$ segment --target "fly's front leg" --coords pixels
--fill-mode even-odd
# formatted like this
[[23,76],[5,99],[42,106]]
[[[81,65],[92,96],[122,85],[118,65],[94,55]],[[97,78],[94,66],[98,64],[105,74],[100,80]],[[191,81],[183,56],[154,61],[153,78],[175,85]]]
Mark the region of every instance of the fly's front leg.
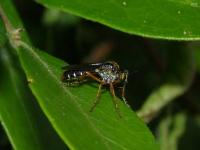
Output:
[[125,82],[122,88],[122,89],[121,93],[122,91],[121,95],[122,99],[127,106],[130,107],[125,97],[125,90],[126,84]]
[[115,107],[115,109],[118,114],[120,118],[122,117],[120,113],[118,104],[115,93],[114,88],[112,82],[110,85],[110,91],[113,97],[113,99],[112,97],[113,103]]

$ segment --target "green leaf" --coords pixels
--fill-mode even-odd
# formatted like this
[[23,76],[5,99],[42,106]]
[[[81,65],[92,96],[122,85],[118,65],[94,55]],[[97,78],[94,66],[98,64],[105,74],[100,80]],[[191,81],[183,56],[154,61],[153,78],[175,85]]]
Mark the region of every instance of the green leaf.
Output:
[[176,98],[184,93],[190,86],[194,76],[195,71],[195,67],[193,51],[187,49],[184,45],[180,47],[177,47],[176,51],[170,50],[169,50],[168,54],[169,58],[168,67],[166,74],[166,79],[163,84],[152,92],[145,102],[142,107],[138,112],[138,115],[144,119],[144,120],[149,121],[165,106],[170,102]]
[[27,86],[27,84],[24,79],[26,79],[21,69],[15,56],[11,54],[9,49],[1,48],[0,51],[0,66],[1,70],[0,87],[0,120],[14,149],[17,150],[40,150],[49,149],[47,150],[53,149],[52,150],[57,148],[62,149],[66,149],[65,145],[64,145],[50,126],[49,123],[43,115],[31,93]]
[[[49,55],[33,48],[24,42],[13,38],[12,32],[17,30],[7,28],[8,32],[11,34],[10,39],[14,47],[20,46],[17,50],[19,56],[23,67],[26,73],[29,84],[42,109],[43,110],[55,129],[67,145],[72,149],[97,149],[116,149],[154,150],[158,149],[157,145],[153,136],[145,124],[137,117],[135,113],[121,102],[120,103],[120,109],[123,117],[121,118],[115,113],[112,102],[112,98],[108,92],[102,93],[101,102],[95,110],[94,112],[88,112],[96,97],[97,88],[86,84],[80,87],[66,87],[60,80],[62,73],[61,67],[66,64],[64,62]],[[5,16],[12,26],[16,27],[9,18],[13,16],[7,16],[7,10],[3,6],[3,11]],[[7,1],[3,4],[8,4]]]
[[[96,97],[97,88],[91,86],[86,84],[79,87],[66,87],[60,80],[62,73],[61,67],[65,65],[64,62],[46,54],[31,48],[27,45],[23,44],[24,49],[19,49],[19,53],[26,73],[29,81],[31,81],[30,87],[37,98],[43,110],[48,117],[54,127],[66,143],[70,148],[79,149],[83,148],[88,149],[141,149],[145,150],[156,149],[156,144],[152,135],[144,123],[129,109],[120,101],[120,109],[123,117],[119,118],[114,109],[112,102],[112,98],[108,91],[102,94],[100,103],[93,113],[89,112],[89,110],[93,103]],[[88,141],[93,141],[92,143]]]
[[98,22],[118,30],[129,33],[147,37],[168,39],[185,40],[200,40],[200,28],[199,30],[200,22],[200,17],[199,13],[200,9],[200,0],[194,0],[190,1],[184,0],[146,0],[103,0],[99,1],[95,0],[58,0],[38,0],[38,2],[45,6],[50,8],[54,8],[71,13],[76,15],[93,21]]

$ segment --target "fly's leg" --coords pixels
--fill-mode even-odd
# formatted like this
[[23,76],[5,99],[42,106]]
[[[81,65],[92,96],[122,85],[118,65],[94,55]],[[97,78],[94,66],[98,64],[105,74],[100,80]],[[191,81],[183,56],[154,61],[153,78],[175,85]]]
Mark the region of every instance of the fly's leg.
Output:
[[100,98],[100,94],[103,83],[104,85],[103,81],[102,81],[96,77],[91,73],[90,72],[86,72],[87,76],[95,80],[100,83],[99,86],[99,88],[97,94],[96,99],[93,105],[90,110],[91,113],[99,102],[100,100],[99,96]]
[[100,83],[99,86],[98,93],[97,91],[96,99],[93,104],[93,105],[90,110],[90,112],[92,112],[99,102],[100,100],[99,96],[100,98],[101,87],[102,89],[102,83]]
[[114,88],[112,82],[110,85],[110,91],[113,97],[114,98],[112,98],[115,109],[118,114],[120,118],[122,117],[120,113],[118,104],[115,93]]
[[130,107],[130,106],[127,101],[125,97],[125,88],[126,84],[124,84],[123,88],[122,86],[122,91],[121,95],[122,99],[127,106]]
[[123,83],[122,91],[121,96],[125,104],[129,107],[130,107],[127,101],[126,100],[125,95],[125,91],[126,85],[128,81],[128,72],[126,69],[123,73],[123,74],[125,78],[124,82]]
[[86,72],[87,76],[88,76],[93,79],[100,83],[101,83],[103,82],[91,73],[90,72]]

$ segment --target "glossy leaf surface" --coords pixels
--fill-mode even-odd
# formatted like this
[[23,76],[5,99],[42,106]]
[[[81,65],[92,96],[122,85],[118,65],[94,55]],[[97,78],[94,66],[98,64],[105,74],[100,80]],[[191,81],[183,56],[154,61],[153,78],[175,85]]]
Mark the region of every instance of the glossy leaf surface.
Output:
[[103,0],[99,1],[95,0],[58,0],[38,0],[38,2],[49,8],[55,8],[64,11],[69,12],[73,14],[84,18],[90,20],[101,23],[115,29],[125,32],[138,35],[147,37],[167,39],[188,40],[200,40],[200,30],[199,28],[200,24],[199,19],[200,21],[200,0],[193,0],[189,1],[185,0],[125,0]]

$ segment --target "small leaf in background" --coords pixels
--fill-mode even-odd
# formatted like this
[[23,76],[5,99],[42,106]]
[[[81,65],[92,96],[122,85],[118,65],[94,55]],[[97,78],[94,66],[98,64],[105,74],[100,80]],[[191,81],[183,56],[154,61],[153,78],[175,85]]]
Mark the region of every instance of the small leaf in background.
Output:
[[177,150],[178,148],[178,143],[181,137],[185,131],[185,126],[187,117],[185,113],[181,112],[183,113],[179,113],[172,117],[171,115],[168,116],[164,118],[163,119],[160,123],[159,128],[159,142],[161,146],[161,150]]
[[59,0],[61,1],[53,0],[36,0],[40,3],[45,6],[50,8],[57,9],[68,12],[73,14],[93,21],[98,22],[116,29],[129,33],[147,37],[168,39],[189,40],[200,40],[200,32],[199,28],[200,24],[199,20],[200,20],[199,10],[200,0],[191,1],[169,0],[142,0],[144,1],[138,0],[101,0],[100,2],[96,0],[90,1],[92,0],[75,0]]
[[178,148],[181,150],[186,150],[190,149],[193,150],[198,150],[199,148],[200,131],[200,119],[199,115],[197,116],[191,116],[187,117],[187,120],[185,126],[185,131],[183,135],[179,140],[179,144]]
[[168,68],[166,74],[166,80],[159,88],[152,92],[152,94],[148,97],[146,101],[138,112],[138,115],[144,119],[144,120],[149,121],[154,117],[156,116],[159,111],[160,110],[170,102],[176,98],[184,93],[189,87],[190,86],[194,76],[195,71],[195,67],[193,51],[188,51],[190,50],[183,48],[181,45],[181,48],[177,49],[175,53],[173,50],[169,50],[169,61]]

